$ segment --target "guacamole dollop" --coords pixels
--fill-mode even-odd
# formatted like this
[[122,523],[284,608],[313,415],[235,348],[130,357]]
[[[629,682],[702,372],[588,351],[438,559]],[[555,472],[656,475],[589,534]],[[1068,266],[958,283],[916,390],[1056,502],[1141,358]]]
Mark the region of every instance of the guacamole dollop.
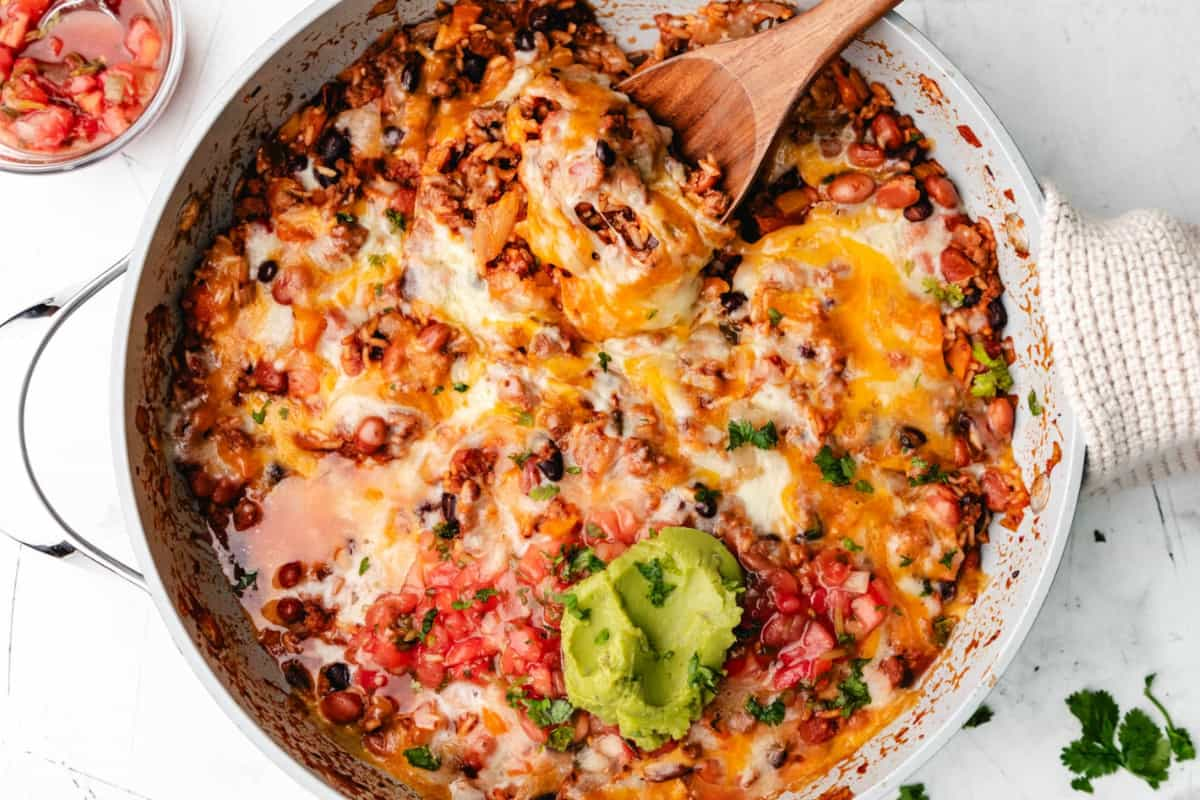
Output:
[[649,751],[669,740],[681,738],[712,698],[727,651],[735,639],[733,630],[743,615],[737,599],[743,584],[743,571],[727,548],[710,534],[690,528],[667,527],[652,538],[636,544],[607,566],[574,586],[562,624],[564,673],[569,700],[607,723],[617,725],[622,735]]

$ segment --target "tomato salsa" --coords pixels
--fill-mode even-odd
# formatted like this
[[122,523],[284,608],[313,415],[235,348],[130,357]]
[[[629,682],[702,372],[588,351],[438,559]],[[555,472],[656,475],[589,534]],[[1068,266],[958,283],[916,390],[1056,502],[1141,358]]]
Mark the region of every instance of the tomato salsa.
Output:
[[141,115],[160,84],[164,51],[162,30],[147,0],[102,0],[54,13],[51,0],[0,0],[0,143],[19,150],[47,153],[83,152],[104,145],[125,131]]

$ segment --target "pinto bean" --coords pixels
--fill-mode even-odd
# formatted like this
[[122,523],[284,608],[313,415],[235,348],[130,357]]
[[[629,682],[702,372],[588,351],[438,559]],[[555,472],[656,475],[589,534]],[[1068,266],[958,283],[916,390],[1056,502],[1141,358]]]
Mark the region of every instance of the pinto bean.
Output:
[[985,471],[980,481],[988,509],[994,512],[1006,510],[1012,491],[1005,479],[996,471],[990,469]]
[[1013,433],[1014,413],[1012,404],[1007,397],[999,396],[992,399],[989,404],[986,413],[987,425],[993,436],[1003,441],[1008,441]]
[[847,172],[840,175],[830,183],[827,190],[829,198],[838,203],[847,205],[860,203],[868,199],[875,191],[877,185],[871,177],[862,173]]
[[301,562],[297,561],[293,561],[283,565],[278,569],[276,578],[280,587],[286,589],[290,589],[299,584],[304,574],[304,568]]
[[379,450],[387,440],[388,428],[387,423],[381,417],[373,416],[364,419],[359,425],[354,436],[354,444],[357,451],[363,455],[370,455]]
[[911,222],[920,222],[926,220],[932,215],[933,211],[932,203],[926,197],[922,197],[905,209],[904,215],[907,220]]
[[837,724],[835,720],[822,717],[812,717],[799,724],[796,732],[799,738],[807,744],[813,745],[822,743],[832,738],[837,731]]
[[272,296],[276,302],[282,305],[291,305],[311,284],[311,275],[306,268],[299,266],[289,266],[280,271],[271,288]]
[[453,330],[447,325],[440,322],[430,322],[419,333],[417,339],[423,348],[429,352],[440,352],[449,340]]
[[364,712],[364,700],[358,693],[347,690],[332,693],[324,697],[320,703],[321,713],[331,722],[335,724],[349,724],[358,720]]
[[941,207],[951,209],[957,208],[959,203],[959,195],[951,180],[941,175],[931,175],[924,180],[925,189],[931,199]]
[[304,619],[305,615],[305,610],[303,602],[294,597],[286,597],[279,600],[276,604],[276,613],[281,621],[285,624],[290,625],[297,623]]
[[993,330],[998,331],[1002,329],[1007,323],[1008,317],[1001,298],[995,298],[987,305],[987,316],[989,325]]
[[949,487],[939,484],[932,484],[926,487],[924,498],[924,505],[929,517],[936,522],[948,528],[955,528],[959,523],[961,516],[958,499],[954,493]]
[[886,162],[886,155],[883,149],[876,145],[860,143],[855,143],[850,145],[847,151],[848,160],[855,166],[865,168],[878,168]]
[[228,477],[223,477],[218,479],[211,495],[212,502],[219,506],[226,506],[232,504],[240,493],[244,485],[244,481]]
[[198,498],[203,499],[211,497],[216,487],[217,483],[216,479],[209,475],[202,469],[197,469],[189,476],[189,484],[193,494]]
[[290,686],[303,693],[310,693],[313,688],[313,684],[312,677],[307,668],[299,660],[293,659],[283,663],[282,668],[285,679]]
[[885,150],[889,151],[899,148],[903,143],[904,137],[896,117],[889,112],[882,112],[875,117],[871,124],[871,128],[877,144]]
[[943,277],[948,281],[954,283],[963,281],[975,275],[977,271],[975,266],[963,252],[954,246],[949,246],[940,254],[940,266]]
[[288,378],[287,373],[276,368],[272,361],[264,359],[259,361],[254,370],[254,380],[258,388],[270,394],[287,394]]
[[910,175],[901,175],[888,180],[878,191],[876,195],[876,203],[880,208],[897,210],[907,208],[921,199],[921,194],[916,185],[916,180]]
[[254,526],[262,519],[262,511],[260,506],[257,502],[245,497],[240,500],[235,508],[233,515],[235,530],[242,531]]
[[902,657],[894,655],[882,660],[879,664],[879,670],[889,681],[893,687],[904,687],[910,684],[913,677],[912,672],[907,663]]

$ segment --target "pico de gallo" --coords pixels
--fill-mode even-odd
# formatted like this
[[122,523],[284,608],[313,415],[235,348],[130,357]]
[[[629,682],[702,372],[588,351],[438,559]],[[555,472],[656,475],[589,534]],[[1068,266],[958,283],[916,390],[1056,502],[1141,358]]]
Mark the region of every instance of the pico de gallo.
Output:
[[104,145],[126,131],[143,112],[161,82],[165,42],[160,24],[147,0],[99,0],[94,4],[56,11],[53,0],[0,0],[0,144],[22,151],[53,154],[88,151]]

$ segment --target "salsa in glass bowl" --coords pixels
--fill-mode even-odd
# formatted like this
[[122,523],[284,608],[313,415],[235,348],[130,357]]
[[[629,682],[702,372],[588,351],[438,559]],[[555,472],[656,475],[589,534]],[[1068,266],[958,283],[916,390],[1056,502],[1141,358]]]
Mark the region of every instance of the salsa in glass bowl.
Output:
[[104,157],[148,127],[173,91],[182,61],[182,40],[179,14],[166,0],[81,0],[64,4],[46,0],[0,0],[0,167],[24,171],[47,171],[75,167]]

